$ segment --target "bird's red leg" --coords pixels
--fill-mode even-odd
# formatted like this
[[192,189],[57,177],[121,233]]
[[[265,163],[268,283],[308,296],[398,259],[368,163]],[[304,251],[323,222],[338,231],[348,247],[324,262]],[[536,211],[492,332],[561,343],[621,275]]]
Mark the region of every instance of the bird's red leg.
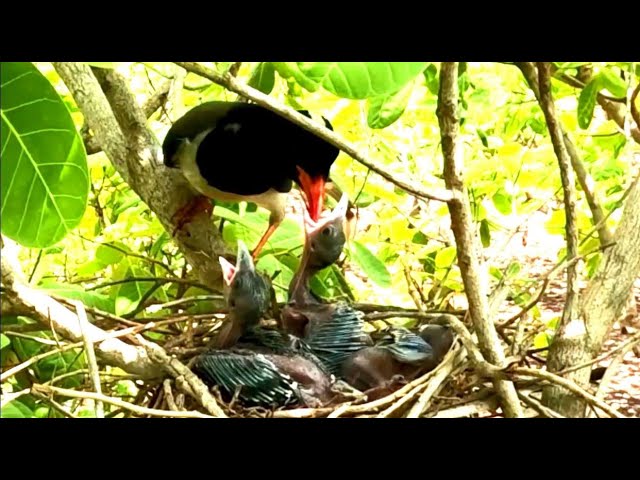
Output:
[[172,218],[176,226],[173,232],[174,235],[193,219],[197,215],[202,212],[206,213],[210,216],[213,211],[213,205],[211,199],[203,195],[199,195],[186,204],[175,213]]
[[278,227],[281,222],[271,223],[266,231],[258,243],[254,250],[252,254],[253,260],[256,261],[259,254],[270,237],[275,231]]

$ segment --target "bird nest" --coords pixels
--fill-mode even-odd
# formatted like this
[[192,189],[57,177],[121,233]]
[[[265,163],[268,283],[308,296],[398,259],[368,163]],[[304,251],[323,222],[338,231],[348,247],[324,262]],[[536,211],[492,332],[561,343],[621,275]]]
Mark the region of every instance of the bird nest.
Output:
[[[209,393],[227,417],[258,418],[377,417],[432,417],[444,410],[455,408],[473,401],[483,400],[489,393],[484,394],[468,371],[469,364],[466,360],[466,351],[457,340],[442,361],[436,368],[389,391],[384,395],[371,398],[355,389],[346,401],[335,401],[327,405],[314,408],[292,406],[273,409],[243,406],[236,396],[231,399],[224,397],[217,387],[210,388]],[[165,379],[161,384],[149,385],[144,403],[154,409],[168,410],[210,414],[196,397],[182,393],[176,388],[176,380]],[[220,326],[212,325],[196,327],[165,342],[163,346],[167,353],[190,367],[197,356],[207,350],[207,345]],[[492,415],[496,407],[486,409],[485,414]],[[491,407],[495,402],[489,402],[486,406]],[[344,394],[336,396],[344,398]]]

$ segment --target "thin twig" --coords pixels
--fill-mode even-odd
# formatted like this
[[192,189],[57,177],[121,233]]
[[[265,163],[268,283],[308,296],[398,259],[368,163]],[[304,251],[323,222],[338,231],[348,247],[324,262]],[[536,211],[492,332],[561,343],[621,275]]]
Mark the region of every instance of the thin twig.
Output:
[[620,351],[624,351],[625,353],[631,350],[636,344],[640,343],[640,331],[635,334],[629,339],[602,355],[590,361],[581,364],[567,368],[557,373],[559,375],[563,375],[567,373],[583,369],[584,368],[596,364]]
[[30,388],[27,388],[16,392],[4,393],[2,394],[2,398],[0,404],[0,408],[4,408],[6,404],[7,404],[30,392]]
[[180,411],[175,402],[171,388],[171,380],[166,378],[163,382],[163,389],[165,398],[169,407],[173,411]]
[[519,398],[528,405],[542,415],[548,418],[566,418],[561,415],[553,410],[545,406],[539,401],[537,399],[533,398],[531,393],[528,394],[524,392],[519,391],[518,394]]
[[155,409],[143,407],[121,400],[117,398],[91,392],[84,392],[39,384],[32,385],[32,393],[37,393],[53,395],[54,394],[72,398],[89,399],[106,403],[131,411],[139,415],[143,415],[178,418],[216,418],[196,411],[171,411]]
[[179,278],[151,277],[130,277],[128,278],[115,281],[105,282],[85,289],[86,291],[90,291],[104,288],[112,286],[134,282],[147,282],[170,283],[183,284],[199,288],[214,293],[214,290],[207,286],[191,280]]
[[257,104],[267,108],[311,132],[343,151],[357,161],[400,188],[417,197],[427,200],[435,200],[449,203],[453,198],[453,194],[443,189],[431,189],[432,194],[419,186],[397,178],[389,173],[387,168],[374,163],[336,132],[329,130],[323,126],[318,125],[312,120],[299,113],[295,110],[278,102],[274,98],[248,86],[228,73],[222,74],[214,70],[195,62],[174,62],[180,66],[190,72],[206,78],[219,85],[231,91],[251,100]]
[[[82,334],[89,372],[94,388],[97,394],[102,394],[101,384],[98,367],[93,344],[89,339],[86,332],[86,326],[89,322],[87,316],[83,303],[79,301],[75,301],[76,312],[78,317],[80,328]],[[96,418],[104,418],[104,408],[101,402],[97,401],[95,405]]]
[[540,378],[546,380],[551,383],[561,386],[584,399],[590,404],[604,411],[612,417],[619,418],[627,418],[612,407],[585,390],[573,381],[560,377],[552,373],[538,369],[523,367],[517,367],[509,370],[510,373],[518,375],[529,376]]
[[67,417],[76,419],[78,417],[67,409],[61,404],[48,396],[44,394],[39,391],[33,389],[33,386],[30,390],[30,393],[34,396],[46,402],[57,411]]
[[640,332],[635,335],[634,334],[635,340],[631,342],[627,342],[626,344],[613,359],[607,368],[600,382],[596,395],[597,398],[603,398],[607,391],[610,384],[618,370],[619,367],[627,353],[631,351],[638,342],[640,336]]

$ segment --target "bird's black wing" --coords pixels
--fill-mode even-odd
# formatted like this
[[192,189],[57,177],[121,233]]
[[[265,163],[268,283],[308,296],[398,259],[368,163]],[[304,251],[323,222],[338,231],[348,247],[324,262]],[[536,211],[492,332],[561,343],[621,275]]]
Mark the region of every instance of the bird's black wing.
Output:
[[193,367],[194,371],[209,385],[218,385],[231,396],[240,388],[239,398],[244,404],[271,407],[278,407],[299,402],[297,384],[288,375],[281,373],[271,361],[264,355],[252,352],[226,351],[211,351],[200,356],[196,361]]
[[320,359],[328,370],[334,375],[338,375],[345,360],[354,353],[367,346],[366,337],[362,312],[356,310],[345,304],[338,304],[330,320],[322,322],[316,322],[312,323],[305,339],[305,343],[313,354]]

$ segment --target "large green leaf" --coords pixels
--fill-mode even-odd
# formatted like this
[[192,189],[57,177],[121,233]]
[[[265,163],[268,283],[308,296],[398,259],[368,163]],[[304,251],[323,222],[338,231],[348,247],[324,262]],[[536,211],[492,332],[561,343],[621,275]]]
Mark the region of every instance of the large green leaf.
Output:
[[7,62],[2,64],[0,106],[1,128],[1,163],[2,233],[25,246],[39,248],[45,248],[56,243],[79,224],[86,209],[89,189],[89,180],[86,154],[84,146],[66,106],[47,79],[29,62]]
[[3,349],[11,343],[10,338],[3,334],[0,334],[0,350]]
[[273,64],[269,62],[261,62],[252,73],[252,75],[248,82],[248,85],[259,90],[263,93],[268,95],[273,90],[275,83],[275,72]]
[[21,402],[17,400],[13,400],[2,407],[0,417],[5,418],[33,418],[33,412],[25,405]]
[[369,127],[376,129],[382,129],[394,123],[403,113],[410,99],[413,88],[413,83],[411,82],[402,89],[398,93],[382,95],[370,98],[369,101],[367,120]]
[[310,91],[316,91],[320,86],[337,96],[350,99],[365,99],[377,96],[396,93],[425,69],[427,62],[278,62],[273,65],[283,77],[288,78],[293,77],[301,86]]
[[391,276],[383,262],[378,259],[368,248],[356,241],[353,241],[351,251],[352,257],[368,277],[375,283],[382,287],[389,288],[391,285]]
[[617,75],[611,70],[608,68],[604,68],[598,75],[602,87],[607,89],[613,96],[620,98],[626,98],[627,84],[621,77]]

